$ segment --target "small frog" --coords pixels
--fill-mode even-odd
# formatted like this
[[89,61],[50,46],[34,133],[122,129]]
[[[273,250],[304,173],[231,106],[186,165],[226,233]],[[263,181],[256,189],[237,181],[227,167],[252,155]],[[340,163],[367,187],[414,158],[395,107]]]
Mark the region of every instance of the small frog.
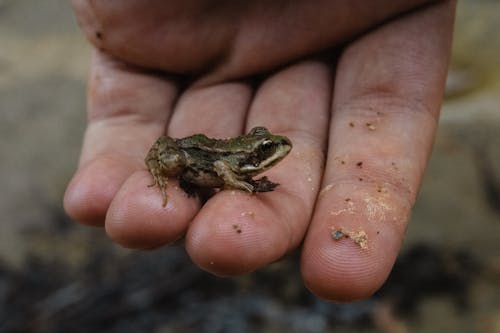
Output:
[[163,206],[166,206],[167,200],[166,190],[168,177],[179,177],[181,188],[189,195],[194,195],[196,187],[232,189],[239,189],[250,193],[273,191],[278,184],[270,181],[265,177],[255,180],[251,178],[265,171],[283,159],[292,150],[292,143],[287,137],[272,134],[264,127],[254,127],[248,134],[228,139],[219,139],[209,138],[202,133],[179,139],[175,139],[167,136],[161,136],[153,145],[145,158],[145,162],[154,179],[152,186],[159,185],[163,198]]

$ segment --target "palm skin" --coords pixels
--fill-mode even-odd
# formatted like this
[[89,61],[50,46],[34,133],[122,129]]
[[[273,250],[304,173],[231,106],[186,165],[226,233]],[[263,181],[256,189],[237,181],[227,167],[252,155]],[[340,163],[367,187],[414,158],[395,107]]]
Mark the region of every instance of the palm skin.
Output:
[[[82,223],[103,226],[113,241],[130,248],[149,249],[168,244],[185,235],[186,248],[194,263],[215,274],[229,276],[249,272],[276,260],[302,245],[302,272],[306,286],[320,297],[338,300],[353,300],[371,295],[385,280],[397,255],[430,151],[437,123],[448,63],[455,5],[454,1],[382,1],[375,3],[360,1],[255,1],[251,2],[211,1],[170,2],[129,0],[105,2],[74,0],[73,4],[82,29],[95,47],[90,72],[88,95],[88,123],[78,168],[66,192],[65,207],[69,215]],[[168,188],[168,206],[162,207],[161,193],[146,186],[152,182],[143,160],[150,146],[161,134],[179,138],[200,132],[212,137],[229,137],[244,133],[258,124],[292,139],[294,149],[280,164],[265,174],[281,185],[273,193],[252,195],[239,191],[221,191],[202,206],[196,199],[188,198],[175,185]],[[335,241],[330,234],[339,228],[366,235],[366,248],[348,238]]]

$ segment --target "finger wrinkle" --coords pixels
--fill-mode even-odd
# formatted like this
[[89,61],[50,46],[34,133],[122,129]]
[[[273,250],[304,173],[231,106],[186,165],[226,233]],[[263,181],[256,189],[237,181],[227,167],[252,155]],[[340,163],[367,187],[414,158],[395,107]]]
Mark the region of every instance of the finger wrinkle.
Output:
[[428,118],[434,123],[438,123],[440,107],[433,107],[426,102],[424,98],[411,94],[403,95],[396,92],[392,89],[386,89],[382,87],[374,87],[364,90],[359,90],[356,95],[351,95],[346,101],[336,102],[333,109],[335,114],[341,113],[348,114],[354,118],[358,117],[364,119],[371,119],[375,118],[380,120],[384,118],[402,116],[415,119],[415,117]]
[[107,121],[102,121],[90,124],[86,131],[85,137],[80,159],[80,164],[88,163],[90,161],[107,157],[118,158],[124,166],[132,165],[134,168],[145,167],[144,161],[147,151],[159,134],[163,132],[163,124],[152,125],[132,126],[128,123],[124,124],[118,124]]
[[[140,93],[131,94],[132,89],[119,88],[101,89],[101,87],[93,87],[89,94],[88,121],[117,118],[122,119],[132,120],[137,123],[166,122],[171,108],[175,101],[174,97],[175,93],[170,94],[160,89],[158,91],[146,90]],[[170,99],[167,95],[171,95]]]
[[88,93],[88,117],[90,121],[101,118],[108,118],[135,113],[147,120],[166,121],[167,116],[177,97],[178,86],[165,75],[139,70],[114,59],[105,53],[95,51],[92,59]]
[[132,108],[125,107],[123,108],[118,108],[114,109],[109,112],[94,114],[90,117],[89,121],[92,126],[131,126],[129,127],[144,126],[149,127],[151,126],[164,128],[164,125],[167,120],[168,112],[163,112],[163,119],[159,119],[159,117],[151,114],[138,112]]
[[406,206],[411,207],[415,203],[416,197],[416,191],[407,180],[402,177],[400,178],[389,175],[384,177],[378,176],[371,176],[367,174],[361,174],[353,175],[345,174],[343,175],[335,176],[331,178],[327,185],[323,186],[320,195],[321,197],[337,187],[350,186],[353,190],[358,189],[362,189],[374,196],[381,196],[393,192],[399,200],[404,202]]
[[332,227],[350,227],[357,224],[359,228],[366,227],[368,223],[374,225],[390,225],[397,230],[399,235],[405,230],[406,226],[412,206],[410,202],[396,191],[387,187],[380,192],[366,187],[350,183],[340,183],[332,186],[332,190],[324,193],[318,206],[326,211],[323,223]]
[[310,147],[315,147],[315,150],[326,151],[327,140],[327,136],[326,136],[328,124],[328,120],[326,120],[324,128],[313,128],[294,127],[296,128],[290,127],[283,132],[293,137],[300,141],[302,145]]

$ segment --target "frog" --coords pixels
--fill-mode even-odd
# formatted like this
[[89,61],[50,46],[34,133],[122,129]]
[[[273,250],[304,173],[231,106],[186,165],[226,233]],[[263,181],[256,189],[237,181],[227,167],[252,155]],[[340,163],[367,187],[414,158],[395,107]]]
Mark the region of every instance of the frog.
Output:
[[145,163],[153,178],[153,183],[147,186],[152,187],[158,185],[163,199],[162,206],[165,207],[167,203],[167,195],[166,190],[169,177],[177,177],[181,188],[190,196],[196,195],[196,189],[205,188],[222,190],[231,189],[241,190],[249,193],[266,192],[273,191],[279,184],[271,181],[265,176],[258,179],[252,179],[257,175],[267,170],[275,165],[288,155],[292,148],[292,142],[285,136],[271,133],[265,126],[255,126],[246,134],[231,138],[225,139],[210,138],[203,134],[197,134],[182,138],[174,138],[165,135],[158,138],[151,147],[145,159]]

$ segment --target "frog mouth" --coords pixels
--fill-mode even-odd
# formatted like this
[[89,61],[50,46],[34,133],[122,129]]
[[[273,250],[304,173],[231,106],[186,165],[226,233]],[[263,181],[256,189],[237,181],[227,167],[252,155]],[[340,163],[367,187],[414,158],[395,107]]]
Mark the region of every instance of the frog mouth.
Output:
[[269,168],[274,165],[286,156],[290,151],[293,148],[288,140],[286,144],[282,144],[277,147],[273,154],[268,157],[257,164],[248,164],[239,169],[244,172],[254,172],[259,173]]

